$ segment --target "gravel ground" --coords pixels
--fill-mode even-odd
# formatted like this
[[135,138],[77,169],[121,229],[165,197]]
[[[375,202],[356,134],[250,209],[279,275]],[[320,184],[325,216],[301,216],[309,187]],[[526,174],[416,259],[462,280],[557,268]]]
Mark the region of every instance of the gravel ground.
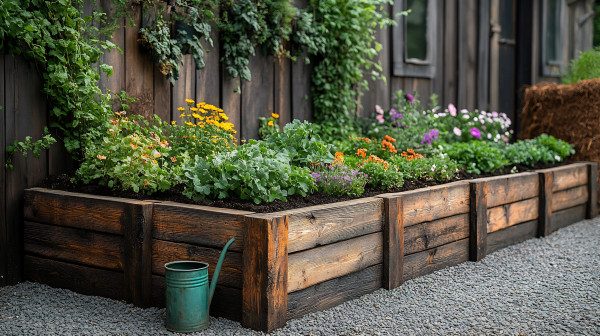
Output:
[[[528,335],[600,335],[600,216],[594,220],[583,221],[554,233],[545,239],[533,239],[491,254],[479,263],[466,263],[409,281],[394,291],[381,290],[325,311],[311,314],[289,322],[285,328],[275,331],[272,335]],[[169,335],[164,326],[164,309],[142,309],[114,300],[80,295],[69,291],[27,282],[16,286],[0,288],[0,335]],[[228,320],[211,318],[211,327],[204,332],[191,335],[261,335]]]

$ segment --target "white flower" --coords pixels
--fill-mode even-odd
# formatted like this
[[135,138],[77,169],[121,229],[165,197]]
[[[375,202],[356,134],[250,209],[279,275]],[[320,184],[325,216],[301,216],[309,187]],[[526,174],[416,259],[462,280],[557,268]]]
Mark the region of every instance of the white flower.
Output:
[[560,156],[556,155],[554,156],[556,157],[554,157],[556,161],[561,161],[561,160]]
[[472,119],[476,122],[479,120],[477,119],[479,118],[475,117]]
[[493,138],[492,137],[491,133],[487,133],[487,138],[489,139]]
[[463,114],[463,116],[461,116],[465,119],[469,119],[469,115],[467,114]]
[[434,165],[436,164],[432,165],[431,170],[433,173],[435,171],[436,165]]

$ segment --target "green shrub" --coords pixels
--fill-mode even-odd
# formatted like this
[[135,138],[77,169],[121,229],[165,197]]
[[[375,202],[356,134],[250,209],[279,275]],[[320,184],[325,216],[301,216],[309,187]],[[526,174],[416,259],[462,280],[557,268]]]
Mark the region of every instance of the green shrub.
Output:
[[365,174],[370,178],[366,185],[372,188],[387,190],[394,190],[402,187],[404,182],[404,175],[398,170],[397,166],[375,156],[372,156],[367,159],[355,156],[349,156],[344,159],[344,162],[350,167],[357,169],[361,172]]
[[289,155],[291,164],[296,166],[307,167],[312,163],[331,163],[335,160],[331,152],[333,151],[332,146],[323,142],[313,127],[313,124],[306,122],[302,122],[295,120],[284,126],[283,131],[271,134],[266,137],[266,143],[268,147],[276,151],[286,151]]
[[577,59],[572,60],[567,71],[562,77],[562,84],[572,84],[582,80],[600,78],[600,46],[579,54]]
[[271,202],[277,199],[285,201],[287,196],[297,194],[304,196],[315,189],[314,180],[308,168],[303,168],[291,165],[290,156],[286,150],[277,151],[270,149],[265,142],[250,140],[248,144],[241,146],[230,152],[219,153],[206,159],[196,156],[194,160],[184,165],[186,184],[185,195],[194,199],[208,198],[213,199],[222,199],[235,195],[245,200],[251,200],[257,204],[264,202]]
[[447,181],[454,178],[459,169],[459,164],[455,161],[450,159],[444,154],[437,154],[430,157],[423,157],[409,160],[407,157],[399,156],[394,157],[392,161],[404,175],[406,179],[417,180],[419,179],[430,180],[441,182]]
[[477,174],[493,172],[509,163],[505,160],[503,151],[485,142],[479,141],[471,141],[469,142],[461,143],[461,142],[443,145],[443,149],[450,159],[457,161],[468,173]]
[[570,155],[574,153],[573,146],[563,141],[547,135],[543,134],[533,139],[520,140],[513,144],[507,146],[504,152],[506,160],[513,165],[520,165],[533,166],[538,163],[549,163],[560,162]]

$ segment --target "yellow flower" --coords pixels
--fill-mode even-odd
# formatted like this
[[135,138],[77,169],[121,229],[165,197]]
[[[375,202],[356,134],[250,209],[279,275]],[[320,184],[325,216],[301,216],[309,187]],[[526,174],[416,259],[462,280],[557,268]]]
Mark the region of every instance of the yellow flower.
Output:
[[216,143],[217,143],[217,140],[216,139],[212,139],[213,142]]
[[182,107],[178,107],[177,110],[181,111],[185,111],[186,109]]
[[176,124],[176,121],[172,121],[171,124],[174,125]]
[[197,119],[200,119],[202,117],[196,113],[193,113],[192,116]]
[[198,111],[198,108],[192,107],[191,106],[190,110],[196,112]]
[[274,124],[272,120],[268,122],[268,126],[273,126]]
[[152,162],[153,164],[157,164],[157,160],[153,159]]
[[200,108],[200,112],[202,113],[206,113],[209,111],[203,110],[205,109]]
[[183,118],[187,115],[183,114],[182,114],[178,117]]
[[189,99],[185,99],[186,103],[190,104],[194,104],[196,102],[193,100]]
[[184,122],[184,124],[189,126],[193,126],[195,125],[190,122],[186,122],[188,121]]
[[224,120],[229,120],[228,116],[224,113],[220,113],[219,116]]
[[176,162],[177,160],[175,156],[174,157],[170,157],[170,159],[172,162]]
[[276,119],[279,118],[279,114],[276,113],[272,113],[272,117]]

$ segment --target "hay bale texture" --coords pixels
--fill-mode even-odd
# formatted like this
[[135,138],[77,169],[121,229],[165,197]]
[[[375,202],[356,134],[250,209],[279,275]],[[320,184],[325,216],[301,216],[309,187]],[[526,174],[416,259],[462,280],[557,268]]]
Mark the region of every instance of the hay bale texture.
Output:
[[576,153],[571,159],[585,161],[594,161],[600,163],[600,79],[580,81],[570,85],[560,85],[552,83],[542,83],[526,89],[524,97],[524,104],[521,115],[521,131],[519,135],[520,139],[529,139],[545,133],[574,144]]

